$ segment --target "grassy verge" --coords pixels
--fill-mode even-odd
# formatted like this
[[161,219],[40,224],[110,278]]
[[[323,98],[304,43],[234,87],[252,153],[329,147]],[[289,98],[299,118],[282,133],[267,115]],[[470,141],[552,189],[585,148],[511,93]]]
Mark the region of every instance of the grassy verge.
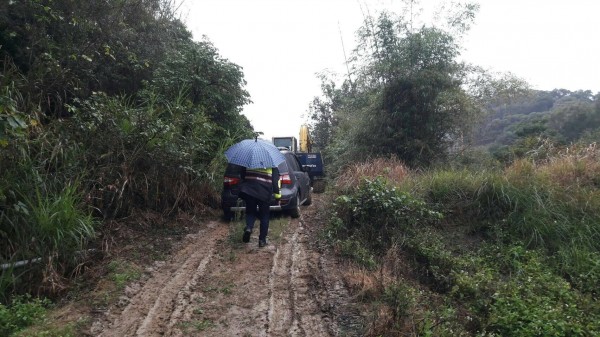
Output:
[[[69,291],[62,299],[58,299],[52,304],[44,302],[44,315],[31,320],[32,324],[14,333],[13,336],[60,336],[64,337],[89,335],[92,324],[99,315],[103,315],[110,308],[119,303],[122,297],[128,293],[128,285],[144,282],[148,273],[144,270],[154,266],[156,261],[163,261],[169,257],[175,248],[189,233],[196,232],[204,221],[193,214],[181,214],[175,218],[165,218],[160,214],[153,212],[143,212],[125,221],[106,223],[102,236],[102,247],[108,248],[99,254],[104,258],[88,266],[85,272],[73,281]],[[0,336],[11,336],[4,334],[0,331]]]
[[[600,304],[597,300],[600,271],[600,217],[598,181],[597,156],[590,154],[589,149],[581,149],[540,162],[518,161],[504,171],[439,170],[416,174],[397,168],[398,161],[379,161],[370,171],[351,169],[339,178],[333,197],[335,210],[323,234],[340,253],[355,262],[347,272],[346,281],[363,302],[372,316],[365,335],[490,336],[589,336],[600,334]],[[361,181],[357,185],[346,181]]]
[[0,304],[0,335],[5,336],[10,336],[14,335],[25,328],[44,320],[46,317],[47,308],[51,305],[48,300],[36,299],[26,296],[17,296],[12,299],[10,303],[6,305]]

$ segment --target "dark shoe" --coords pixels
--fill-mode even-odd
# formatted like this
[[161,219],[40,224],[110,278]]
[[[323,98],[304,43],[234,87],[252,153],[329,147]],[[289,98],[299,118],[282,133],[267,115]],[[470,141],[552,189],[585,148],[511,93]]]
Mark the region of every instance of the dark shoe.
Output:
[[243,234],[243,236],[242,240],[244,243],[248,243],[250,240],[250,238],[252,231],[248,229],[246,229]]
[[266,238],[265,240],[259,240],[259,247],[261,248],[266,246],[267,244]]

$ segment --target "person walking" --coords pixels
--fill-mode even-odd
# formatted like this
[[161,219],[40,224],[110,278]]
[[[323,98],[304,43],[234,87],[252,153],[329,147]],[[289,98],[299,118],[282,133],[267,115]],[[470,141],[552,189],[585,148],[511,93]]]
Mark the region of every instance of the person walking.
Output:
[[258,243],[261,248],[267,246],[267,238],[269,226],[270,210],[270,203],[273,196],[277,200],[281,197],[279,183],[279,173],[277,167],[271,168],[244,168],[241,173],[242,181],[240,185],[240,191],[239,196],[245,201],[246,207],[246,224],[242,239],[243,243],[248,243],[256,220],[257,218],[260,222],[259,240]]

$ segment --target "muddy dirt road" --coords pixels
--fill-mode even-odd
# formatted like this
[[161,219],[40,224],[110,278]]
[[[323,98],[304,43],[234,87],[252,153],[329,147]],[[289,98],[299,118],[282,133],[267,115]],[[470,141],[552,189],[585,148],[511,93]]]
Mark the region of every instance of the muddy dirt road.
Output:
[[[96,336],[274,336],[359,336],[360,323],[350,303],[335,260],[315,244],[314,205],[302,208],[302,216],[298,219],[283,217],[276,220],[282,231],[266,248],[258,248],[256,229],[249,244],[241,243],[242,222],[225,223],[217,221],[209,222],[199,232],[187,236],[178,251],[165,262],[157,262],[152,268],[148,268],[145,280],[127,287],[118,305],[109,310],[93,324],[90,333]],[[315,195],[315,202],[319,202],[319,196]]]

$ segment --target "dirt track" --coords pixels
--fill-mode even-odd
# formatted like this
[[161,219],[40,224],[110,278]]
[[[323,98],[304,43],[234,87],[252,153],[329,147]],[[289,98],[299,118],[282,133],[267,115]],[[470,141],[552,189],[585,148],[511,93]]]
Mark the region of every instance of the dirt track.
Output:
[[315,224],[311,222],[314,205],[302,209],[304,214],[300,219],[282,218],[286,228],[280,238],[265,248],[257,248],[257,230],[248,244],[240,244],[241,225],[236,223],[210,222],[198,232],[187,236],[178,252],[166,261],[149,269],[146,281],[128,287],[120,303],[93,324],[90,334],[107,337],[112,336],[344,336],[360,335],[356,328],[360,325],[348,301],[348,295],[341,279],[336,262],[325,254],[321,254],[314,243]]

